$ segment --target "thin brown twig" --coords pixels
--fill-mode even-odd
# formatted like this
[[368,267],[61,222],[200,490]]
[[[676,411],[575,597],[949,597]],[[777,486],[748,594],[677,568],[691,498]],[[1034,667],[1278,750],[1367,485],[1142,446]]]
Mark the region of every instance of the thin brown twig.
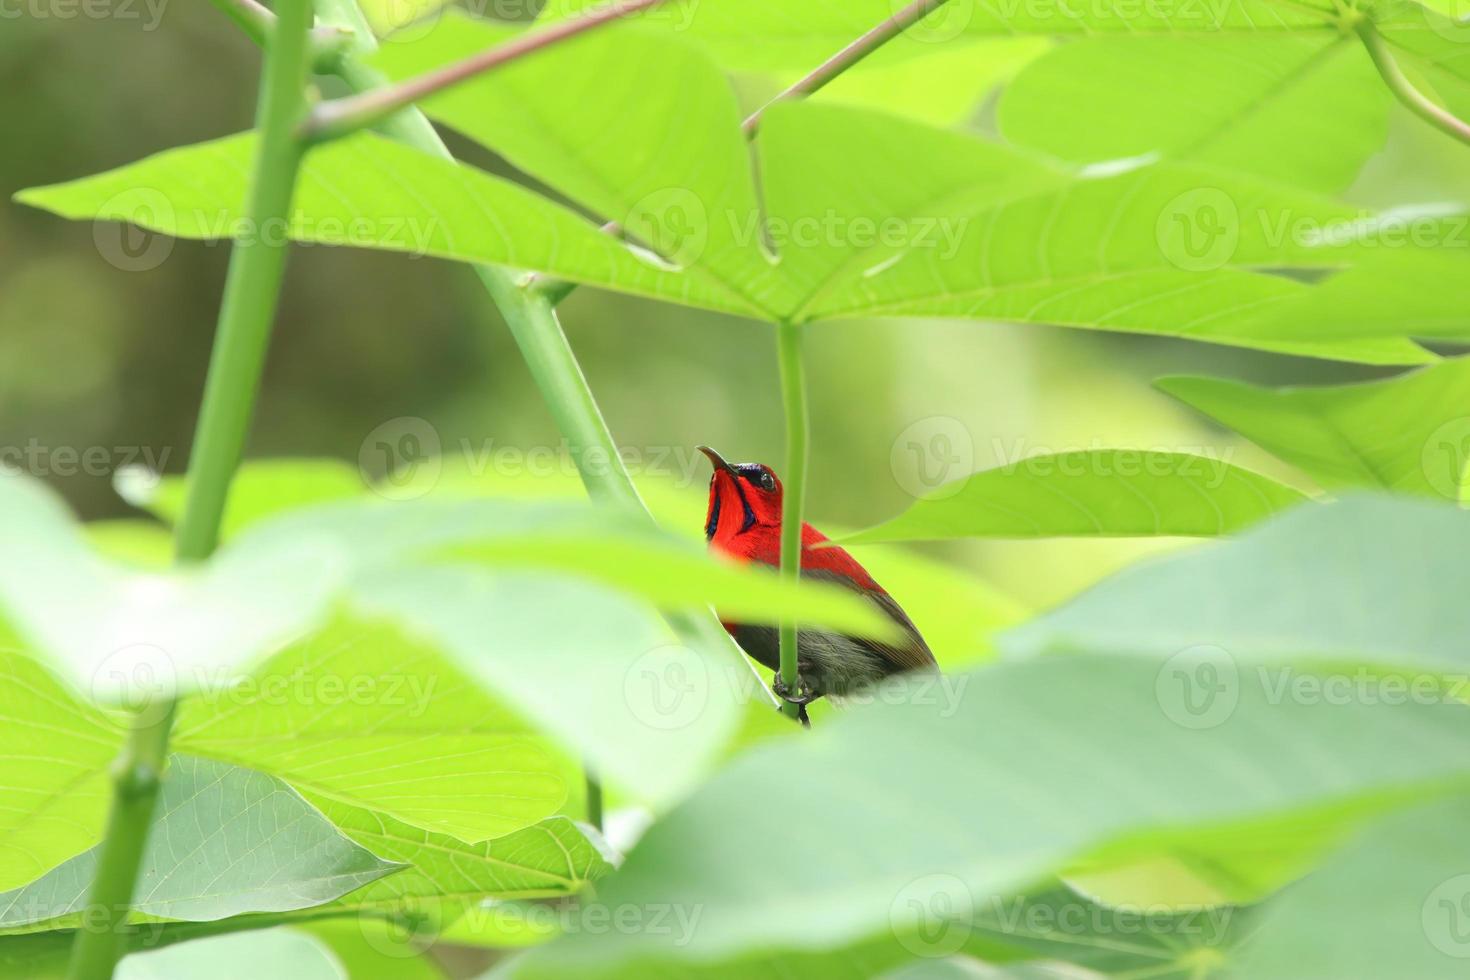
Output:
[[357,95],[325,102],[316,106],[302,127],[302,137],[315,142],[339,137],[369,126],[398,110],[437,92],[606,24],[657,5],[664,0],[623,0],[584,16],[563,21],[544,29],[529,32],[464,60],[387,87]]

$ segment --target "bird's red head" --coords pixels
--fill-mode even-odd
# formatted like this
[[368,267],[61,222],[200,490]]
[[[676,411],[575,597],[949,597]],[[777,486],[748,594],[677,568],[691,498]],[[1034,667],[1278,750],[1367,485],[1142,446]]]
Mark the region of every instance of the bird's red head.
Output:
[[731,464],[710,447],[699,446],[713,465],[705,527],[707,541],[726,542],[737,536],[761,529],[779,528],[781,523],[782,484],[769,467],[756,463]]

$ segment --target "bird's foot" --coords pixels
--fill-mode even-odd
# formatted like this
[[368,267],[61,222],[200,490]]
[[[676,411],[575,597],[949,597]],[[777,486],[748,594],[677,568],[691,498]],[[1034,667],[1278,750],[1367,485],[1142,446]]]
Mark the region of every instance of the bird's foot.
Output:
[[772,691],[782,700],[802,708],[822,695],[813,692],[806,682],[804,677],[798,674],[798,691],[793,693],[784,682],[779,672],[773,676]]

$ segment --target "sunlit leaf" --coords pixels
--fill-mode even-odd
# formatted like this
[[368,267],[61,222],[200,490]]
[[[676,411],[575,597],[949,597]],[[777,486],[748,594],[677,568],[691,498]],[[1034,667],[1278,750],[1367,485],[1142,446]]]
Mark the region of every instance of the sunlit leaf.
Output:
[[1470,444],[1470,359],[1456,359],[1386,380],[1340,386],[1265,388],[1223,379],[1199,377],[1166,377],[1154,382],[1158,388],[1206,414],[1306,472],[1326,488],[1364,486],[1459,500]]
[[1305,500],[1300,493],[1282,484],[1219,459],[1180,453],[1120,449],[1070,452],[1037,456],[940,486],[890,521],[840,539],[842,543],[956,538],[969,536],[1006,537],[1170,535],[1207,536],[1231,533]]
[[[171,757],[142,861],[132,907],[143,913],[177,919],[210,921],[247,912],[288,911],[322,904],[398,869],[398,865],[380,858],[342,836],[331,823],[279,779],[220,763],[179,754]],[[69,917],[84,911],[97,863],[95,848],[66,861],[24,887],[0,895],[0,927],[14,927]]]

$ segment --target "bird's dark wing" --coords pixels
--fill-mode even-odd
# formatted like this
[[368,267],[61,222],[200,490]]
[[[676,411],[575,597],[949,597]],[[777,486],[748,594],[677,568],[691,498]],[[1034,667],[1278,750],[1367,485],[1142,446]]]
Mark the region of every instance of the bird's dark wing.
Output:
[[886,592],[877,592],[861,588],[848,577],[822,569],[802,568],[802,578],[838,584],[860,595],[877,606],[901,630],[902,638],[896,643],[889,643],[869,638],[852,638],[856,642],[868,648],[892,665],[892,672],[933,668],[938,665],[925,640],[896,600]]

